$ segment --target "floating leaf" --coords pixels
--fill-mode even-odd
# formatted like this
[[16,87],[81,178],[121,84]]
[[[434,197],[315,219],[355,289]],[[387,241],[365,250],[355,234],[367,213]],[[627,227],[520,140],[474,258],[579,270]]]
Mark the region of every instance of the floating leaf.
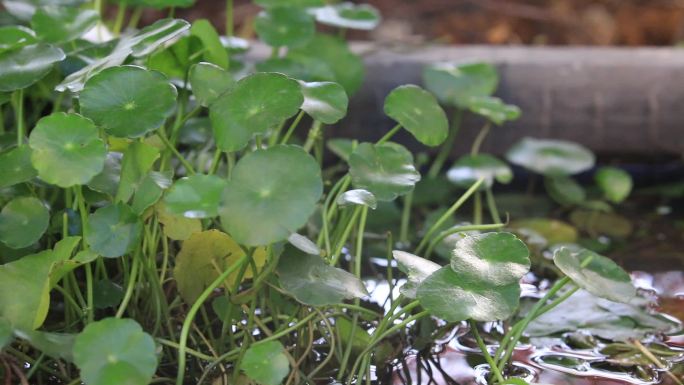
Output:
[[398,263],[398,267],[407,275],[408,280],[401,288],[401,293],[408,298],[416,298],[418,286],[429,276],[441,268],[441,266],[431,261],[403,251],[394,250],[392,253],[394,258]]
[[0,188],[4,188],[28,181],[32,179],[38,175],[31,163],[31,149],[25,145],[0,153],[0,163],[3,167],[0,167]]
[[363,30],[372,30],[379,24],[381,19],[379,11],[370,4],[354,4],[350,2],[345,2],[332,5],[328,5],[324,7],[316,8],[313,12],[317,21],[323,24],[335,27]]
[[223,94],[227,92],[235,83],[230,73],[213,64],[203,62],[195,65],[190,69],[189,78],[193,93],[201,105],[205,106],[209,106]]
[[299,147],[282,145],[278,145],[265,150],[254,151],[243,157],[234,168],[231,179],[224,191],[222,205],[219,211],[222,225],[239,243],[249,246],[266,245],[286,239],[304,225],[315,209],[315,205],[321,197],[323,188],[320,169],[316,160]]
[[614,203],[620,203],[629,196],[633,186],[633,182],[630,174],[620,169],[613,167],[601,167],[594,176],[597,184],[604,194],[607,199]]
[[302,235],[297,233],[292,233],[288,238],[288,243],[307,254],[317,255],[321,255],[321,251],[315,243],[308,238]]
[[595,160],[593,153],[581,145],[571,142],[559,140],[542,139],[538,139],[526,137],[519,141],[507,152],[506,157],[511,163],[524,167],[531,171],[546,175],[570,175],[579,173],[587,170],[594,166]]
[[471,279],[494,286],[500,286],[518,282],[529,270],[530,266],[529,252],[525,244],[514,235],[506,232],[493,232],[477,235],[467,236],[456,243],[451,258],[451,268],[460,276],[467,277]]
[[575,243],[578,238],[577,230],[569,224],[558,220],[543,218],[531,218],[513,221],[509,226],[514,229],[526,229],[531,230],[540,235],[551,245],[566,243]]
[[100,139],[98,130],[92,121],[76,114],[55,113],[39,120],[29,137],[29,145],[33,151],[31,157],[33,166],[38,172],[39,177],[47,182],[64,188],[76,185],[84,185],[103,170],[106,154],[105,143]]
[[487,96],[473,96],[468,99],[468,109],[472,112],[482,116],[494,123],[498,125],[501,125],[507,121],[517,120],[521,114],[520,108],[514,105],[506,104],[499,98]]
[[223,69],[228,69],[229,63],[228,53],[221,41],[219,35],[210,22],[205,19],[200,19],[194,21],[190,30],[191,36],[195,36],[201,41],[203,46],[204,46],[203,55],[206,60],[218,66]]
[[131,385],[145,385],[150,382],[157,368],[156,346],[152,337],[143,331],[140,325],[132,319],[107,318],[102,320],[88,324],[82,332],[76,337],[73,348],[74,362],[80,369],[83,381],[90,385],[101,385],[117,383],[125,383]]
[[49,211],[45,205],[39,199],[31,197],[20,197],[12,200],[4,206],[0,214],[0,241],[9,247],[15,249],[19,249],[27,247],[36,242],[40,239],[47,229],[49,222]]
[[164,234],[169,238],[173,240],[187,240],[193,233],[202,232],[202,222],[198,219],[186,218],[182,216],[173,215],[167,211],[164,205],[160,203],[156,206],[155,210],[158,220],[162,225]]
[[226,181],[216,176],[210,175],[194,175],[176,181],[164,198],[165,205],[168,212],[190,218],[209,218],[217,216],[222,193],[226,185]]
[[557,175],[553,176],[548,176],[544,179],[546,191],[553,200],[562,205],[575,205],[584,202],[586,198],[586,191],[573,179],[565,175]]
[[134,211],[128,206],[122,203],[118,203],[100,208],[90,215],[87,228],[87,241],[92,250],[105,257],[110,258],[114,258],[122,256],[128,252],[136,245],[140,239],[143,227],[142,221]]
[[384,109],[385,114],[395,120],[411,133],[422,143],[429,146],[436,146],[442,143],[447,137],[449,128],[447,118],[445,113],[433,95],[419,87],[414,85],[404,85],[395,89],[389,94],[385,100]]
[[172,113],[176,105],[176,90],[161,73],[146,70],[142,68],[133,66],[120,66],[106,69],[89,79],[80,95],[80,104],[83,115],[90,118],[108,133],[115,136],[134,138],[143,136],[161,126]]
[[400,145],[395,143],[387,143],[376,145],[369,143],[360,143],[349,158],[350,172],[354,186],[370,191],[380,201],[390,201],[413,190],[415,185],[420,179],[420,175],[416,170],[413,164],[413,158],[410,152]]
[[296,114],[304,100],[298,83],[294,80],[280,74],[272,73],[257,73],[242,79],[228,92],[222,96],[211,106],[210,114],[217,146],[224,151],[236,151],[244,148],[254,135],[265,133],[267,129],[277,125]]
[[343,87],[336,83],[332,82],[300,82],[302,94],[304,98],[304,102],[300,108],[314,119],[326,124],[333,124],[337,122],[345,116],[347,112],[348,102],[348,97]]
[[369,207],[372,209],[377,209],[377,200],[374,195],[370,192],[366,190],[360,189],[353,189],[345,192],[339,195],[336,201],[339,206],[356,205],[360,205]]
[[585,249],[575,252],[565,247],[558,250],[554,253],[554,262],[559,269],[565,274],[572,279],[575,284],[582,288],[599,297],[618,302],[629,302],[636,297],[636,290],[632,284],[630,276],[620,267],[610,259]]
[[313,38],[315,31],[315,25],[313,17],[300,8],[294,7],[279,6],[269,8],[259,13],[255,20],[254,27],[260,39],[270,46],[278,47],[283,46],[298,46],[306,43]]
[[8,26],[0,26],[0,54],[4,52],[22,47],[27,45],[36,43],[37,41],[35,32],[32,30],[23,26],[17,25],[12,25]]
[[25,88],[30,86],[45,77],[52,69],[54,64],[65,59],[65,55],[63,51],[50,45],[40,43],[22,47],[22,48],[2,53],[0,53],[0,91],[7,92]]
[[482,188],[487,188],[492,186],[495,180],[500,183],[507,184],[511,182],[513,178],[513,172],[507,164],[494,156],[487,154],[479,154],[475,155],[466,155],[457,160],[447,172],[447,177],[449,181],[462,188],[468,188],[481,178],[485,178]]
[[99,14],[96,10],[88,9],[81,9],[74,7],[65,7],[50,5],[37,9],[32,18],[31,25],[40,39],[49,43],[63,43],[71,41],[81,36],[97,24],[99,20]]
[[468,108],[470,98],[477,96],[489,96],[497,89],[499,78],[496,68],[490,64],[486,63],[478,63],[458,65],[443,63],[429,66],[423,71],[423,79],[427,89],[436,95],[439,100],[443,103],[461,108]]
[[281,343],[277,341],[269,341],[265,342],[259,342],[254,344],[248,348],[240,365],[240,369],[251,379],[260,384],[265,385],[280,385],[285,377],[287,376],[290,370],[289,361],[285,353],[285,349]]
[[362,282],[352,274],[344,270],[330,266],[319,256],[306,254],[292,248],[287,248],[281,257],[277,269],[280,280],[281,286],[303,304],[313,306],[321,306],[339,304],[345,299],[360,298],[368,295],[367,291]]
[[156,148],[145,143],[136,141],[131,144],[125,151],[122,160],[120,176],[120,180],[116,194],[116,201],[127,202],[139,187],[145,177],[152,168],[155,162],[160,157],[160,151]]

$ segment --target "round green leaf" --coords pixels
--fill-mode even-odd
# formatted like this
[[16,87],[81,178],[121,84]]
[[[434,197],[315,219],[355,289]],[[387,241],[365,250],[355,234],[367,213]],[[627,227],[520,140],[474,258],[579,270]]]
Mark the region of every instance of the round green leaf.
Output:
[[189,80],[192,87],[193,94],[197,98],[198,102],[204,106],[208,106],[231,88],[235,83],[230,73],[224,70],[219,66],[209,63],[202,62],[195,65],[190,69]]
[[81,36],[96,25],[100,17],[98,11],[91,9],[81,9],[77,7],[65,7],[50,5],[44,7],[38,8],[32,18],[31,25],[40,39],[46,42],[53,43],[63,43],[71,41]]
[[451,267],[458,275],[472,277],[481,283],[496,286],[500,286],[518,282],[529,270],[530,266],[529,252],[526,245],[513,234],[505,232],[494,232],[464,237],[456,243],[451,256]]
[[397,261],[399,269],[407,275],[407,281],[401,288],[401,293],[410,298],[416,298],[417,292],[417,287],[429,276],[441,268],[441,266],[431,261],[403,251],[394,250],[392,253],[395,260]]
[[404,85],[395,89],[389,94],[385,100],[384,109],[385,114],[395,120],[411,133],[422,143],[429,146],[436,146],[442,143],[447,137],[449,129],[446,114],[432,94],[415,85]]
[[599,297],[614,301],[627,303],[636,297],[636,290],[632,284],[629,274],[614,262],[610,259],[585,249],[575,252],[568,248],[564,247],[556,251],[554,255],[554,262],[559,269],[570,278],[571,278],[576,285]]
[[119,305],[124,296],[124,291],[122,287],[111,281],[106,279],[95,281],[93,287],[93,301],[95,308],[101,309],[105,309],[109,307],[114,307]]
[[0,27],[0,53],[28,45],[33,44],[37,41],[35,32],[28,28],[17,25],[13,25],[9,26],[4,26]]
[[261,40],[271,46],[277,47],[284,46],[295,46],[307,43],[315,35],[315,25],[313,17],[304,10],[297,7],[283,7],[279,6],[270,8],[259,13],[255,21],[255,29]]
[[521,166],[531,171],[546,175],[570,175],[579,173],[587,170],[594,166],[595,161],[595,157],[591,151],[584,147],[576,143],[561,140],[539,139],[526,137],[519,141],[507,152],[506,157],[511,163]]
[[168,212],[190,218],[209,218],[217,216],[222,193],[226,185],[226,181],[216,176],[210,175],[194,175],[176,181],[164,198],[165,205]]
[[478,63],[458,65],[443,63],[427,67],[423,73],[424,84],[429,91],[435,94],[442,103],[462,108],[468,108],[469,99],[474,96],[489,96],[497,89],[499,78],[496,68],[490,64],[486,63]]
[[374,7],[369,4],[361,4],[357,5],[349,2],[345,2],[333,5],[329,5],[315,9],[314,13],[316,20],[322,24],[329,25],[334,27],[363,30],[372,30],[379,24],[381,19],[379,11]]
[[482,116],[486,118],[490,121],[498,125],[502,125],[504,122],[516,120],[521,116],[521,110],[517,106],[504,103],[500,98],[485,96],[473,96],[468,99],[468,109],[472,112]]
[[0,53],[0,91],[5,92],[21,89],[28,87],[45,77],[52,69],[54,64],[65,59],[65,53],[60,49],[50,45],[40,43],[38,44],[30,45],[11,51]]
[[135,212],[128,206],[122,203],[102,207],[91,214],[88,222],[86,239],[92,250],[101,255],[108,258],[114,258],[122,256],[132,249],[138,242],[141,236],[143,225],[141,220]]
[[285,353],[285,349],[281,343],[277,341],[268,341],[254,344],[248,348],[240,365],[240,369],[251,379],[260,384],[265,385],[280,385],[285,377],[287,376],[290,370],[289,361]]
[[430,275],[418,286],[417,297],[423,307],[427,309],[430,313],[447,321],[454,322],[470,319],[478,321],[493,321],[507,319],[512,315],[519,305],[520,285],[516,282],[501,286],[493,286],[486,282],[481,282],[475,277],[468,275],[462,275],[453,271],[450,266],[445,266]]
[[302,94],[304,98],[304,102],[300,108],[314,119],[326,124],[333,124],[337,122],[345,116],[347,112],[348,102],[348,97],[343,87],[336,83],[332,82],[300,82]]
[[601,167],[594,176],[597,184],[607,199],[615,203],[620,203],[629,196],[633,186],[633,182],[630,174],[621,169],[613,167]]
[[111,384],[144,385],[149,383],[157,368],[156,348],[153,338],[142,330],[141,326],[132,319],[107,318],[87,325],[75,340],[73,350],[74,362],[79,368],[81,372],[81,377],[88,385],[107,385]]
[[546,191],[553,200],[562,205],[575,205],[584,202],[586,198],[586,191],[573,179],[565,175],[556,175],[552,176],[548,176],[544,179]]
[[412,154],[402,146],[394,143],[387,143],[376,145],[369,143],[360,143],[349,158],[350,172],[354,186],[371,192],[380,201],[390,201],[413,190],[414,186],[420,179],[420,175],[414,167]]
[[478,154],[476,155],[466,155],[457,160],[447,172],[447,179],[456,185],[463,188],[468,188],[481,178],[485,178],[483,188],[491,187],[495,180],[500,183],[509,184],[513,178],[513,174],[511,169],[506,163],[491,155],[487,154]]
[[39,177],[47,182],[64,188],[76,185],[84,185],[103,170],[106,157],[106,148],[104,142],[100,139],[98,130],[92,121],[76,114],[56,113],[41,119],[31,133],[29,139],[29,145],[32,151],[31,158],[33,166],[37,171]]
[[174,86],[160,73],[133,66],[121,66],[106,69],[89,79],[80,95],[80,104],[83,115],[90,118],[112,136],[134,138],[143,136],[147,133],[161,126],[172,113],[176,105],[177,92]]
[[339,304],[345,299],[360,298],[368,295],[366,288],[356,276],[344,270],[329,265],[320,256],[307,254],[293,248],[287,248],[281,257],[277,269],[281,286],[301,303],[312,306],[321,306]]
[[31,197],[20,197],[12,200],[4,206],[0,214],[0,241],[9,247],[15,249],[27,247],[39,240],[47,229],[49,222],[49,211],[46,207],[39,199]]
[[369,207],[372,209],[376,209],[377,205],[377,200],[374,195],[370,192],[366,190],[360,189],[353,189],[345,192],[339,195],[336,201],[339,206],[356,205],[360,205]]
[[224,151],[236,151],[244,148],[254,135],[265,133],[267,129],[277,125],[296,114],[299,110],[304,100],[299,85],[296,81],[281,74],[273,73],[257,73],[242,79],[228,92],[219,98],[211,107],[210,116],[217,146]]
[[258,150],[243,157],[234,168],[231,179],[224,191],[222,204],[219,211],[224,228],[240,243],[247,246],[266,245],[286,239],[294,232],[304,225],[315,209],[316,204],[322,195],[323,184],[321,178],[321,171],[316,160],[299,147],[282,145],[278,145],[265,150]]
[[[531,218],[512,221],[508,227],[519,230],[530,230],[544,238],[549,245],[573,243],[577,242],[578,236],[578,232],[572,225],[555,219],[539,218]],[[522,231],[517,231],[518,233],[522,233]]]
[[23,145],[0,154],[0,163],[3,167],[0,167],[0,188],[8,187],[20,183],[28,181],[37,176],[37,172],[33,167],[31,163],[31,150],[27,145]]

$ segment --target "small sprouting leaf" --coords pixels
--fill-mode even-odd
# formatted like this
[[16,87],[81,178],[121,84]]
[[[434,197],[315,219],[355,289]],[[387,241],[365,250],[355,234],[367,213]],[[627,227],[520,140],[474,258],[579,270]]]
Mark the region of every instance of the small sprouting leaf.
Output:
[[76,185],[84,185],[103,170],[106,154],[106,148],[104,142],[100,139],[98,130],[92,121],[76,114],[55,113],[39,120],[29,137],[29,145],[32,150],[32,163],[40,178],[47,182],[64,188]]
[[135,141],[125,150],[121,164],[120,178],[116,195],[116,201],[127,202],[139,187],[145,177],[152,168],[155,162],[160,157],[160,152],[157,148],[139,141]]
[[366,190],[362,189],[353,189],[345,192],[339,195],[336,201],[339,206],[356,205],[361,205],[369,207],[372,209],[377,209],[377,200],[375,196],[370,192]]
[[544,179],[546,191],[553,200],[562,205],[576,205],[585,201],[586,197],[586,193],[582,186],[569,176],[563,175],[554,175],[552,176],[548,176]]
[[370,4],[354,4],[350,2],[345,2],[316,8],[313,12],[317,21],[322,24],[329,25],[334,27],[363,30],[372,30],[379,24],[381,19],[379,11]]
[[520,108],[514,105],[506,104],[499,98],[488,96],[473,96],[468,99],[467,104],[470,111],[486,118],[497,125],[501,125],[507,121],[517,120],[521,114]]
[[0,154],[0,163],[3,167],[0,167],[0,188],[8,187],[20,183],[29,181],[38,175],[31,163],[31,151],[30,147],[26,145],[22,145]]
[[4,52],[22,47],[27,45],[36,43],[37,41],[35,32],[28,28],[18,25],[0,26],[0,54]]
[[510,167],[504,162],[494,156],[487,154],[479,154],[475,155],[466,155],[457,160],[447,172],[447,177],[449,181],[462,188],[468,188],[481,178],[485,178],[482,188],[491,187],[495,180],[500,183],[506,184],[510,183],[513,178],[513,173]]
[[106,69],[89,79],[80,95],[80,104],[83,115],[90,118],[108,133],[117,137],[123,137],[134,138],[143,136],[147,133],[160,127],[173,111],[176,105],[177,91],[161,73],[156,72],[133,66],[121,66]]
[[305,44],[312,39],[315,33],[315,23],[313,17],[301,8],[295,7],[278,6],[269,8],[260,12],[255,21],[255,29],[260,39],[271,46],[277,47],[284,46],[299,46]]
[[579,173],[587,170],[594,166],[595,160],[594,154],[586,148],[576,143],[561,140],[539,139],[526,137],[519,141],[507,152],[506,157],[511,163],[524,167],[531,171],[546,175],[570,175]]
[[360,143],[349,158],[350,172],[354,186],[371,192],[380,201],[390,201],[413,190],[415,185],[420,179],[420,175],[416,170],[413,164],[413,158],[410,152],[401,145],[394,143],[387,143],[376,145],[369,143]]
[[529,271],[530,265],[529,252],[526,245],[513,234],[505,232],[492,232],[477,235],[467,236],[456,243],[451,256],[451,268],[460,276],[472,278],[479,282],[495,286],[501,286],[517,282]]
[[613,167],[601,167],[594,176],[597,184],[607,199],[614,203],[620,203],[629,196],[633,186],[633,182],[630,174],[620,169]]
[[288,238],[288,243],[307,254],[317,255],[321,255],[321,251],[315,243],[305,236],[297,233],[292,233]]
[[201,62],[191,67],[189,75],[189,79],[192,89],[194,95],[202,106],[209,106],[223,94],[229,90],[235,83],[229,72],[224,70],[218,66],[210,63]]
[[337,122],[345,116],[347,112],[348,102],[348,97],[343,87],[336,83],[332,82],[300,82],[302,94],[304,98],[304,102],[300,108],[314,119],[326,124],[333,124]]
[[168,212],[173,214],[180,215],[190,218],[209,218],[217,216],[222,193],[226,185],[226,180],[213,175],[194,175],[176,181],[164,198],[165,205]]
[[407,276],[408,281],[401,287],[401,293],[409,298],[416,298],[418,286],[429,276],[441,268],[441,266],[431,261],[403,251],[394,250],[392,253],[394,258],[398,263],[399,269],[403,271]]
[[277,270],[280,280],[281,286],[303,304],[313,306],[321,306],[339,304],[345,299],[360,298],[368,295],[366,288],[360,280],[352,274],[344,270],[328,265],[320,256],[307,254],[293,248],[287,248],[281,256]]
[[423,73],[423,79],[427,89],[436,95],[442,103],[461,108],[468,108],[469,99],[474,96],[489,96],[497,89],[499,78],[496,68],[490,64],[486,63],[478,63],[458,65],[444,63],[430,66],[425,69]]
[[21,89],[28,87],[45,77],[52,69],[55,63],[59,62],[65,59],[65,53],[60,49],[50,45],[40,43],[26,46],[19,49],[0,53],[0,92],[6,92]]
[[277,341],[269,341],[267,342],[259,342],[254,344],[248,348],[240,365],[240,369],[251,379],[260,384],[265,385],[280,385],[289,372],[290,368],[289,362],[285,353],[285,349],[281,343]]
[[168,212],[163,204],[161,203],[156,205],[155,210],[158,220],[162,225],[164,234],[169,238],[173,240],[187,240],[191,235],[202,231],[202,224],[200,220],[188,218],[182,216],[174,215]]
[[205,19],[200,19],[194,21],[190,30],[191,36],[195,36],[201,41],[204,48],[203,55],[205,60],[218,66],[223,69],[227,69],[229,64],[228,52],[223,45],[217,32],[209,21]]
[[105,257],[110,258],[116,258],[122,256],[132,249],[138,242],[141,236],[143,225],[142,221],[134,211],[128,206],[122,203],[118,203],[100,208],[90,215],[87,228],[87,241],[92,250]]
[[254,135],[264,133],[268,129],[295,115],[299,110],[304,100],[299,85],[296,81],[281,74],[273,73],[257,73],[242,79],[230,90],[213,103],[210,110],[210,115],[217,145],[221,149],[225,151],[236,151],[244,148]]
[[428,146],[436,146],[442,143],[447,137],[449,129],[446,114],[432,94],[415,85],[405,85],[394,89],[385,99],[384,110],[385,114],[395,120],[411,133],[422,143]]
[[81,371],[81,377],[88,385],[103,385],[117,383],[125,383],[131,385],[145,385],[149,383],[157,368],[156,348],[153,338],[143,330],[137,322],[131,319],[108,318],[88,324],[76,337],[73,349],[74,362]]
[[323,185],[321,178],[321,171],[316,160],[302,149],[294,146],[279,145],[263,150],[254,151],[245,156],[237,163],[223,195],[223,201],[219,211],[223,227],[241,244],[249,246],[266,245],[286,239],[304,225],[315,209],[316,204],[322,195]]
[[45,205],[39,199],[32,197],[20,197],[12,200],[4,206],[0,214],[0,241],[9,247],[15,249],[25,248],[38,241],[46,231],[49,223],[49,211]]
[[539,235],[542,236],[549,245],[568,243],[575,243],[578,238],[578,232],[572,225],[555,219],[539,218],[531,218],[529,219],[523,219],[514,221],[510,223],[509,227],[518,230],[530,230]]
[[97,11],[90,9],[82,9],[75,7],[66,7],[54,5],[49,5],[37,9],[32,18],[31,25],[40,39],[49,43],[63,43],[71,41],[81,36],[96,25],[100,17]]
[[614,301],[627,303],[636,297],[636,290],[632,284],[629,274],[609,258],[600,255],[589,250],[584,249],[574,252],[568,248],[564,247],[556,251],[554,255],[554,262],[559,269],[565,274],[572,279],[575,284],[582,288],[599,297]]

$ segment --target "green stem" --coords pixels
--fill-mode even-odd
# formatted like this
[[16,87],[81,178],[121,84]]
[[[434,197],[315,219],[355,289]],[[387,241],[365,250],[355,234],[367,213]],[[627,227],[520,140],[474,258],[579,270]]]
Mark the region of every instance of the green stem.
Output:
[[215,151],[211,165],[208,174],[212,175],[216,173],[220,164],[220,160],[222,152],[218,147]]
[[228,38],[229,37],[233,36],[234,30],[234,20],[233,11],[234,9],[233,0],[226,0],[226,17],[225,34]]
[[480,225],[482,222],[482,195],[479,191],[475,193],[474,198],[474,208],[473,223],[476,225]]
[[487,206],[490,213],[493,221],[497,223],[501,223],[501,218],[498,210],[496,204],[492,190],[492,188],[488,187],[485,191]]
[[319,121],[314,121],[314,122],[310,130],[306,141],[303,147],[306,152],[310,152],[313,147],[314,143],[319,139],[321,131],[322,123]]
[[336,246],[333,252],[330,263],[331,266],[335,266],[337,263],[341,253],[341,251],[350,235],[357,218],[360,214],[364,206],[357,206],[354,211],[349,221],[345,227],[341,237]]
[[410,221],[413,197],[413,190],[404,197],[403,202],[402,214],[400,230],[399,237],[399,242],[406,244],[409,242],[408,236],[408,232]]
[[116,318],[121,318],[123,315],[132,297],[135,284],[137,280],[137,276],[140,262],[139,257],[140,247],[137,252],[133,255],[132,267],[128,279],[126,291],[123,299],[115,315]]
[[25,133],[24,108],[24,89],[16,90],[15,97],[15,117],[17,128],[17,146],[21,146],[23,144]]
[[112,32],[116,36],[120,36],[121,29],[123,25],[123,21],[124,21],[127,8],[127,2],[124,1],[119,4],[115,21]]
[[[293,121],[291,125],[289,127],[286,133],[281,141],[281,144],[286,144],[289,140],[298,125],[303,117],[305,113],[302,109]],[[272,145],[276,143],[271,143]],[[277,139],[277,136],[274,138]]]
[[402,128],[401,124],[397,124],[388,132],[380,139],[375,143],[378,144],[382,144],[386,142],[390,139]]
[[[83,249],[87,251],[89,247],[87,241],[88,236],[87,232],[88,226],[88,212],[85,205],[85,200],[82,191],[82,187],[79,185],[74,187],[79,211],[81,219]],[[88,325],[94,321],[94,308],[93,285],[93,276],[91,263],[85,263],[86,285],[86,295],[87,307],[86,312]]]
[[457,108],[454,112],[448,137],[442,145],[440,151],[436,157],[427,174],[428,178],[433,178],[437,176],[451,153],[461,124],[463,113],[463,109]]
[[468,320],[472,332],[476,339],[478,346],[483,354],[485,359],[490,366],[490,370],[493,372],[496,377],[498,382],[502,385],[505,381],[500,370],[489,353],[488,349],[480,335],[477,328],[477,324],[472,320]]
[[474,156],[478,154],[481,148],[481,146],[484,140],[488,134],[491,128],[491,124],[487,123],[480,131],[473,144],[471,148],[471,155]]
[[134,10],[129,20],[129,22],[127,28],[132,29],[136,29],[143,13],[144,9],[142,6],[137,6]]
[[186,172],[191,175],[195,175],[195,171],[192,165],[189,163],[169,140],[163,130],[158,130],[158,136],[164,144],[177,158],[186,169]]

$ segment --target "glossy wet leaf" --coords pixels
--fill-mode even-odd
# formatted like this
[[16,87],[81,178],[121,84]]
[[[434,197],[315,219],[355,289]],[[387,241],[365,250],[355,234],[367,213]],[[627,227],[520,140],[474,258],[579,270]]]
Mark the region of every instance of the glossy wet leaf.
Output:
[[578,238],[578,232],[572,225],[555,219],[539,218],[531,218],[529,219],[523,219],[514,221],[510,223],[509,227],[520,230],[523,229],[531,230],[543,237],[549,245],[568,243],[575,243]]
[[362,30],[373,30],[381,21],[380,13],[376,8],[369,4],[354,4],[350,2],[344,2],[336,4],[318,8],[313,11],[316,19],[319,23],[335,27]]
[[95,191],[109,195],[111,197],[115,196],[119,187],[119,183],[121,178],[121,166],[122,154],[117,152],[108,152],[104,164],[103,170],[91,179],[87,184],[89,188]]
[[76,185],[84,185],[103,170],[106,154],[105,143],[99,138],[99,131],[92,121],[77,114],[55,113],[41,119],[31,133],[29,139],[29,145],[32,151],[31,159],[33,166],[37,171],[40,178],[47,182],[64,188]]
[[9,247],[14,249],[18,249],[26,247],[38,241],[46,231],[49,223],[49,211],[45,204],[38,199],[33,197],[20,197],[12,200],[4,206],[0,212],[0,241]]
[[34,31],[23,26],[17,25],[9,25],[7,26],[0,26],[0,54],[5,51],[14,49],[31,44],[37,43],[36,35]]
[[521,114],[520,108],[514,105],[504,103],[500,98],[487,96],[474,96],[468,99],[468,109],[474,113],[484,117],[497,125],[501,125],[507,121],[517,120]]
[[429,276],[441,268],[441,266],[431,261],[403,251],[395,250],[392,253],[395,260],[397,261],[399,269],[404,272],[407,276],[408,281],[401,287],[401,293],[408,298],[416,298],[418,286]]
[[163,204],[160,203],[155,206],[155,211],[158,220],[162,225],[164,234],[169,238],[173,240],[187,240],[193,233],[202,232],[202,222],[198,219],[193,219],[182,216],[172,214],[167,211]]
[[390,201],[413,190],[415,185],[420,179],[420,175],[414,167],[412,154],[401,145],[393,143],[386,143],[378,145],[367,143],[360,143],[349,157],[350,172],[354,186],[371,192],[380,201]]
[[45,77],[53,68],[54,64],[65,59],[65,54],[61,49],[47,44],[40,43],[22,47],[18,49],[0,53],[0,91],[8,92],[28,87]]
[[585,201],[586,197],[586,193],[580,184],[570,177],[563,175],[557,175],[545,177],[544,182],[546,190],[549,195],[553,200],[562,205],[576,205]]
[[429,276],[418,286],[417,297],[423,307],[436,316],[450,322],[455,322],[470,319],[478,321],[490,321],[501,320],[509,318],[519,306],[520,284],[516,282],[500,286],[494,286],[488,281],[482,281],[476,276],[456,273],[450,266],[445,266]]
[[25,144],[2,153],[0,153],[0,163],[3,167],[0,167],[0,188],[8,187],[20,183],[29,181],[38,175],[37,171],[33,167],[31,163],[31,149]]
[[226,185],[226,180],[212,175],[194,175],[176,181],[166,195],[164,200],[167,211],[173,214],[180,215],[190,218],[208,218],[217,216],[222,193]]
[[633,186],[633,182],[630,174],[623,170],[613,167],[603,167],[598,170],[594,176],[595,181],[607,199],[614,203],[620,203],[629,196]]
[[321,255],[321,251],[315,243],[307,237],[297,233],[292,233],[288,239],[288,243],[305,253],[315,255]]
[[100,208],[90,215],[87,228],[87,241],[92,250],[105,257],[110,258],[116,258],[122,256],[130,251],[136,246],[140,240],[143,227],[142,221],[136,213],[128,206],[122,203],[117,203]]
[[241,158],[234,169],[222,196],[223,200],[219,213],[223,227],[241,244],[249,246],[266,245],[286,239],[304,225],[315,210],[315,206],[322,194],[323,186],[321,178],[321,171],[316,160],[299,147],[294,146],[278,145],[265,150],[255,151]]
[[467,236],[456,243],[451,258],[451,267],[458,275],[471,277],[494,286],[516,283],[529,271],[530,265],[529,252],[525,244],[514,235],[506,232],[492,232],[477,235]]
[[577,209],[570,214],[570,221],[580,229],[593,234],[605,235],[610,237],[621,238],[627,237],[634,231],[634,227],[629,219],[617,213],[603,212],[592,210]]
[[538,139],[526,137],[517,142],[506,154],[508,161],[516,165],[521,166],[531,171],[546,175],[573,175],[587,170],[594,166],[595,161],[595,157],[591,151],[579,144],[562,140],[542,139]]
[[40,40],[50,43],[63,43],[68,42],[80,37],[89,30],[96,25],[100,18],[98,12],[92,9],[82,9],[75,7],[69,7],[49,5],[37,9],[32,18],[31,25]]
[[377,200],[375,196],[370,192],[366,190],[360,189],[353,189],[345,192],[339,195],[336,201],[339,206],[358,205],[366,206],[372,209],[377,209]]
[[481,178],[485,178],[482,188],[491,187],[495,181],[506,184],[510,183],[513,178],[513,173],[510,167],[504,162],[492,155],[488,154],[478,154],[476,155],[467,155],[463,156],[456,161],[447,172],[447,179],[454,184],[462,188],[468,188]]
[[447,137],[449,128],[446,114],[432,94],[415,85],[404,85],[395,89],[385,98],[384,113],[399,123],[404,128],[413,134],[415,138],[425,145],[432,146],[436,146],[442,143]]
[[579,251],[573,251],[568,248],[561,248],[554,253],[554,262],[559,269],[565,274],[572,279],[575,284],[582,288],[599,297],[618,302],[629,302],[636,297],[636,290],[632,284],[629,274],[609,258],[600,255],[589,250],[583,249]]
[[228,92],[215,101],[210,110],[210,116],[217,146],[224,151],[235,151],[244,148],[254,135],[264,133],[270,128],[279,124],[297,113],[304,100],[299,85],[296,81],[281,74],[273,73],[257,73],[242,79]]
[[256,18],[254,27],[260,39],[270,46],[278,47],[283,46],[298,46],[306,43],[313,38],[315,31],[315,27],[314,18],[305,11],[297,7],[278,6],[269,8],[260,12]]
[[174,110],[177,94],[176,90],[161,73],[156,72],[133,66],[122,66],[106,69],[89,79],[80,95],[80,104],[83,115],[90,118],[109,134],[118,137],[136,138],[156,129],[161,126]]
[[205,60],[218,66],[223,69],[228,69],[229,63],[228,53],[221,41],[218,33],[207,19],[200,19],[195,21],[194,21],[190,30],[191,36],[195,36],[201,41],[204,48],[203,55]]
[[217,99],[231,88],[235,83],[230,73],[216,65],[209,63],[202,62],[195,65],[190,69],[189,78],[193,93],[201,105],[205,106],[209,106]]
[[120,178],[115,199],[122,202],[127,202],[139,187],[145,177],[152,168],[157,159],[160,157],[160,152],[157,148],[142,142],[135,141],[125,150],[121,164]]
[[270,341],[266,342],[259,342],[254,344],[248,348],[239,367],[249,378],[262,385],[280,385],[290,371],[290,366],[289,361],[286,355],[284,346],[279,341]]
[[435,94],[442,103],[461,108],[468,108],[470,98],[480,96],[489,96],[496,90],[499,80],[499,76],[495,67],[487,63],[477,63],[458,65],[446,63],[442,63],[429,66],[423,71],[423,80],[428,90]]
[[145,385],[149,383],[157,368],[156,346],[152,337],[144,331],[138,323],[131,319],[107,318],[87,325],[83,331],[76,337],[73,348],[74,362],[80,370],[81,377],[88,385],[102,385],[115,383],[114,379],[122,380],[131,385]]
[[282,288],[292,295],[301,303],[312,306],[321,306],[339,304],[345,299],[360,298],[368,295],[367,291],[362,282],[352,274],[344,270],[329,265],[319,256],[307,254],[293,248],[288,248],[282,253],[277,270]]
[[343,87],[336,83],[332,82],[300,82],[302,94],[304,98],[304,102],[300,108],[314,119],[326,124],[333,124],[337,122],[345,116],[347,112],[348,102],[348,97]]

